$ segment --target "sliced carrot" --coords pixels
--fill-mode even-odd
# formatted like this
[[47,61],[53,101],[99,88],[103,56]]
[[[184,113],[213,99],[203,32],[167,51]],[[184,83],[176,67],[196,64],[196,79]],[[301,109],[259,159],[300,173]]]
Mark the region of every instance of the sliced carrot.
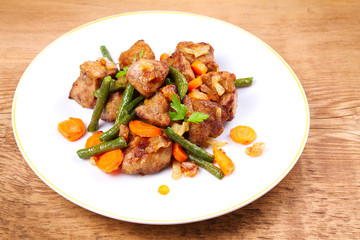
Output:
[[243,144],[249,144],[253,142],[256,139],[257,135],[255,131],[250,127],[246,126],[242,126],[240,125],[230,130],[230,135],[232,140],[235,142]]
[[232,173],[234,171],[235,167],[233,162],[232,161],[225,153],[222,149],[213,147],[213,150],[214,158],[216,162],[219,166],[222,171],[223,171],[224,175],[228,175]]
[[208,69],[207,69],[206,65],[199,61],[194,61],[191,65],[192,70],[196,73],[194,74],[201,75],[207,73]]
[[134,121],[130,121],[129,126],[131,132],[141,137],[153,137],[161,135],[161,129],[153,125],[137,120],[132,120]]
[[171,56],[168,55],[170,54],[164,53],[160,55],[160,61],[162,61],[167,59]]
[[174,143],[172,147],[172,153],[175,159],[180,162],[183,162],[188,159],[188,156],[182,148],[178,143]]
[[118,169],[123,160],[123,153],[120,149],[117,149],[101,154],[96,162],[96,166],[103,171],[107,173],[113,172],[114,171]]
[[210,98],[207,94],[200,91],[196,89],[195,89],[190,92],[188,94],[189,97],[202,100],[210,100]]
[[74,118],[70,117],[69,119],[59,123],[58,126],[58,130],[62,136],[63,135],[67,140],[71,141],[75,141],[82,137],[85,133],[86,132],[86,128],[84,123],[81,119],[77,118]]
[[98,132],[94,132],[87,140],[85,146],[85,148],[88,148],[102,143],[99,138],[103,133],[102,131],[96,131]]
[[188,91],[192,91],[191,90],[199,88],[202,84],[203,83],[201,77],[198,77],[188,82]]

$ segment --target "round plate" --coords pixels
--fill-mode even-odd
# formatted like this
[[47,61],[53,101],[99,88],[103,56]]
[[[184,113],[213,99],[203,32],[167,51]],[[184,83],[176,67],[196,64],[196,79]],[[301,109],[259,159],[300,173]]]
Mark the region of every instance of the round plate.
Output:
[[[297,161],[305,145],[309,129],[309,111],[305,94],[299,81],[287,63],[273,50],[266,44],[251,34],[236,26],[211,18],[187,13],[161,12],[136,12],[112,16],[86,24],[71,31],[53,42],[40,53],[27,68],[18,85],[13,102],[12,116],[14,135],[23,156],[31,168],[45,183],[62,196],[76,204],[89,210],[108,217],[131,222],[153,224],[174,224],[194,222],[219,216],[240,208],[262,196],[280,182],[292,168]],[[85,160],[78,158],[76,151],[84,146],[90,132],[76,142],[68,142],[57,132],[57,123],[72,117],[82,118],[87,126],[90,121],[92,110],[83,108],[74,101],[68,98],[72,84],[79,75],[79,67],[83,62],[101,57],[99,47],[104,44],[115,59],[140,38],[150,45],[158,59],[161,53],[173,51],[179,41],[208,42],[215,48],[215,58],[221,70],[235,73],[237,77],[255,77],[252,87],[238,89],[239,103],[235,119],[225,124],[225,130],[218,140],[228,142],[224,149],[235,165],[235,170],[231,175],[219,180],[201,168],[195,178],[182,178],[176,181],[171,178],[171,169],[168,168],[158,173],[144,176],[119,174],[105,174]],[[252,158],[245,154],[246,146],[234,143],[230,138],[229,131],[237,125],[251,126],[258,134],[257,142],[265,142],[266,148],[262,157]],[[164,196],[158,193],[158,187],[164,184],[170,187],[170,193]],[[112,124],[101,121],[100,130],[107,130]]]

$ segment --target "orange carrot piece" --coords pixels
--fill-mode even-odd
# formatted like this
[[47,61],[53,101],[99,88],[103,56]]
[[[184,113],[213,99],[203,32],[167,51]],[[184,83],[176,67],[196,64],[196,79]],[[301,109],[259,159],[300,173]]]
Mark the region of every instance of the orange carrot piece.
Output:
[[201,77],[198,77],[188,82],[188,91],[192,91],[191,90],[199,88],[202,84],[203,83]]
[[168,55],[170,54],[164,53],[160,55],[160,61],[162,61],[167,59],[171,56]]
[[208,69],[207,69],[206,65],[199,61],[194,61],[191,65],[192,70],[196,73],[194,74],[201,75],[207,73]]
[[189,97],[202,100],[210,100],[210,97],[205,93],[198,91],[200,90],[195,89],[190,92],[188,94]]
[[153,137],[161,135],[161,129],[153,125],[137,120],[132,120],[134,121],[130,121],[129,126],[131,132],[141,137]]
[[233,162],[232,161],[225,153],[222,149],[213,147],[213,150],[214,158],[222,171],[223,171],[224,175],[228,175],[230,174],[234,171],[235,167]]
[[102,143],[99,138],[102,133],[104,132],[100,131],[96,131],[98,132],[94,132],[87,140],[85,146],[85,148],[88,148]]
[[188,159],[188,156],[182,148],[178,143],[174,143],[172,147],[172,153],[175,159],[180,162],[183,162]]
[[86,130],[86,128],[84,123],[81,119],[77,118],[74,118],[70,117],[69,119],[59,123],[58,126],[58,130],[62,136],[63,135],[67,140],[71,141],[75,141],[79,139],[85,134]]
[[249,144],[253,142],[256,139],[257,135],[255,131],[250,127],[246,126],[242,126],[240,125],[230,130],[230,135],[232,140],[235,142],[243,144]]
[[101,170],[104,172],[109,173],[114,171],[118,169],[121,164],[123,160],[123,153],[120,149],[117,149],[101,154],[96,162],[96,166]]

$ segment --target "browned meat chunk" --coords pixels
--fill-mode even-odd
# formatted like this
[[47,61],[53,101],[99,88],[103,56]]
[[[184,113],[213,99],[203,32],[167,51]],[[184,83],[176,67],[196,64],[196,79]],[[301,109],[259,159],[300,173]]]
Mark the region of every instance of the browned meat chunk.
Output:
[[[237,93],[235,85],[235,81],[236,77],[234,74],[224,71],[220,72],[212,72],[205,74],[201,76],[203,83],[201,90],[207,93],[212,100],[217,102],[221,106],[229,113],[229,117],[228,121],[231,121],[234,117],[236,112],[237,104]],[[224,91],[220,97],[219,90],[217,90],[215,85],[216,83],[220,84]]]
[[184,55],[181,51],[177,51],[173,53],[172,56],[164,60],[167,64],[175,68],[181,72],[188,82],[193,79],[195,78],[195,76],[193,70],[191,69],[191,65]]
[[203,63],[207,66],[209,72],[212,71],[218,71],[218,65],[215,61],[214,56],[214,50],[210,44],[202,42],[201,43],[185,42],[179,42],[176,48],[176,51],[179,51],[183,53],[186,58],[190,63],[191,64],[195,61],[197,60]]
[[178,97],[177,91],[175,85],[169,85],[165,86],[151,98],[145,100],[143,105],[141,105],[135,109],[137,116],[145,120],[151,124],[161,127],[165,127],[169,125],[171,121],[169,114],[169,110],[170,106],[169,102],[171,102],[173,94]]
[[110,121],[115,121],[119,107],[121,102],[122,96],[122,92],[116,92],[112,94],[111,94],[105,106],[105,108],[101,115],[101,119],[109,122]]
[[224,128],[224,123],[228,118],[229,116],[225,109],[215,102],[207,100],[202,100],[191,98],[185,95],[183,102],[186,107],[187,107],[187,111],[186,116],[189,117],[192,113],[194,111],[200,112],[209,115],[209,118],[200,123],[196,123],[190,122],[189,130],[188,132],[189,136],[188,140],[199,146],[203,145],[208,137],[212,137],[216,138],[223,132]]
[[78,79],[74,82],[71,90],[69,96],[70,99],[74,99],[77,102],[83,107],[88,108],[93,108],[96,103],[96,99],[92,92],[99,88],[101,84],[104,77],[108,75],[114,76],[118,70],[115,64],[107,60],[107,58],[102,58],[96,61],[88,61],[80,65],[80,75]]
[[171,102],[172,100],[173,95],[175,94],[175,96],[179,98],[178,94],[177,93],[177,89],[176,85],[171,84],[164,86],[161,90],[160,88],[160,92],[162,92],[166,98],[167,99]]
[[169,71],[168,67],[166,63],[154,60],[150,60],[141,58],[132,63],[126,73],[126,76],[128,80],[140,94],[147,98],[151,97],[162,85]]
[[169,103],[167,99],[165,97],[163,93],[159,92],[157,92],[153,97],[144,101],[144,104],[139,106],[135,109],[137,116],[145,120],[151,124],[162,127],[165,127],[169,125],[171,120],[168,113],[169,109]]
[[157,137],[147,138],[136,136],[131,140],[125,152],[124,159],[122,165],[122,172],[128,174],[147,174],[157,172],[166,167],[169,163],[171,159],[172,153],[172,142],[168,139],[166,135],[162,135]]
[[130,66],[133,61],[134,57],[139,58],[139,57],[142,51],[143,52],[142,57],[142,58],[146,59],[150,59],[155,60],[155,56],[152,50],[149,45],[144,42],[144,40],[139,40],[128,50],[124,52],[122,52],[119,58],[119,64],[121,69],[122,69],[127,66]]

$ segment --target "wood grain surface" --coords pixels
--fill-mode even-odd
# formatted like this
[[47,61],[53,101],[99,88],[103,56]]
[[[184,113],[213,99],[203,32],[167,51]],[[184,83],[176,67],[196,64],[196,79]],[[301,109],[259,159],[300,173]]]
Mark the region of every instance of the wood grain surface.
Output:
[[[360,52],[360,1],[332,0],[279,0],[275,1],[261,0],[248,1],[214,0],[188,0],[166,1],[143,0],[125,1],[64,0],[54,1],[44,0],[0,0],[0,148],[0,239],[230,239],[360,239]],[[12,99],[19,79],[34,57],[51,42],[73,28],[102,17],[126,12],[144,10],[168,10],[189,12],[217,18],[234,24],[254,34],[266,42],[286,60],[297,75],[307,95],[310,108],[311,120],[308,142],[297,164],[281,183],[263,197],[241,209],[217,218],[190,224],[167,226],[158,226],[134,224],[103,217],[81,208],[58,195],[40,180],[25,162],[15,142],[12,131],[11,116]]]

